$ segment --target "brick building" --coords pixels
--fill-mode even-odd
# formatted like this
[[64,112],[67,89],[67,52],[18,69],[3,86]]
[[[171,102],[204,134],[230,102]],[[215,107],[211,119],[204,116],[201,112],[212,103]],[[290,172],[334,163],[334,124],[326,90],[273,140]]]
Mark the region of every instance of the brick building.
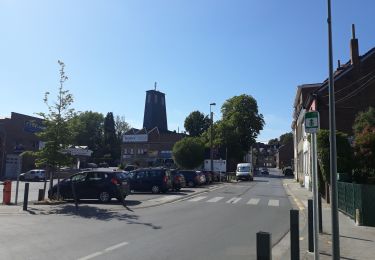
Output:
[[39,149],[40,144],[40,140],[36,135],[36,133],[42,130],[42,119],[17,113],[11,112],[11,118],[0,119],[0,178],[14,178],[22,171],[34,167],[34,161],[26,161],[22,162],[20,154],[25,151],[35,151]]

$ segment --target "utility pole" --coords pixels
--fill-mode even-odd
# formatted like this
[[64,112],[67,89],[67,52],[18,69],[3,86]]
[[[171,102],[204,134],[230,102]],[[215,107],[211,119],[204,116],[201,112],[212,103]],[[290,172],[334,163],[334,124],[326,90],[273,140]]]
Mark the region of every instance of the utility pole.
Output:
[[327,21],[328,25],[329,65],[329,117],[330,139],[330,164],[331,186],[331,211],[332,233],[332,260],[340,260],[340,251],[339,230],[338,207],[337,182],[337,165],[336,142],[336,131],[335,108],[334,86],[333,71],[332,36],[332,29],[331,6],[331,0],[327,0],[328,6],[328,17]]
[[216,105],[216,103],[210,103],[210,160],[211,168],[211,172],[213,172],[213,112],[211,111],[211,107]]

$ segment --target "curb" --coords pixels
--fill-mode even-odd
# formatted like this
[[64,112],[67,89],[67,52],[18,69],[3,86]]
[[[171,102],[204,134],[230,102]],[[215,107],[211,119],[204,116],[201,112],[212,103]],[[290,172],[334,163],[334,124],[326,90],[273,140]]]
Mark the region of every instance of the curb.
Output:
[[[288,230],[272,247],[272,256],[276,259],[282,259],[281,257],[285,254],[290,247],[289,241],[290,239],[290,226]],[[285,190],[289,198],[290,203],[292,204],[292,208],[294,208],[298,209],[301,214],[303,221],[302,228],[298,229],[300,230],[300,233],[302,229],[303,231],[306,226],[307,221],[306,220],[305,208],[303,204],[299,198],[297,198],[288,185],[288,183],[284,183],[284,180],[283,182],[284,190]]]

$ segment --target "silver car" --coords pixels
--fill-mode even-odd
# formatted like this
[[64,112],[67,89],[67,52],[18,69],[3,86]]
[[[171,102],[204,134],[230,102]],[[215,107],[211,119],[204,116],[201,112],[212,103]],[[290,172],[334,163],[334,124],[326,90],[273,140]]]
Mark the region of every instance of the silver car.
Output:
[[45,180],[46,177],[45,170],[41,169],[34,169],[29,171],[28,171],[24,173],[21,173],[19,178],[21,181],[26,180],[31,180],[36,181]]

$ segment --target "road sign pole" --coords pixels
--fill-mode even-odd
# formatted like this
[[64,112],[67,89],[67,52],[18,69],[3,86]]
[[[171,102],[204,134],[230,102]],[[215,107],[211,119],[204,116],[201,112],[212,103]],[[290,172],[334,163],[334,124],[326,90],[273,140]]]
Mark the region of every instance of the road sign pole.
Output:
[[318,188],[317,167],[317,156],[316,133],[312,133],[312,174],[313,180],[312,184],[313,188],[313,213],[314,243],[314,260],[319,260],[319,235],[318,214]]

